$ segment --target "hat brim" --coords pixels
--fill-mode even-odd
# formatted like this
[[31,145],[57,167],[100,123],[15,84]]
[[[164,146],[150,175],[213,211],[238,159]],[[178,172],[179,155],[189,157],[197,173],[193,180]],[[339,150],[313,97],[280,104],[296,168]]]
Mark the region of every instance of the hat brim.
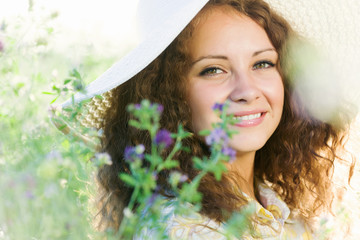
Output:
[[204,6],[209,0],[190,0],[188,1],[181,1],[181,4],[177,4],[175,14],[170,15],[167,19],[153,29],[133,50],[123,57],[95,80],[88,85],[83,93],[77,93],[74,97],[74,99],[69,99],[61,105],[65,107],[69,105],[73,102],[77,103],[108,91],[120,85],[133,77],[147,66],[167,48],[170,44],[189,23]]

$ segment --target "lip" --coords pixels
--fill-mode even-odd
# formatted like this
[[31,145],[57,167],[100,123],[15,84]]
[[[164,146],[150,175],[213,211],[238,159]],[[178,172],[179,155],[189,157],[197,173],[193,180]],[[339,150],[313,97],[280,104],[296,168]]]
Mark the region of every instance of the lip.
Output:
[[243,120],[240,122],[235,124],[235,126],[240,127],[254,127],[260,125],[263,121],[267,113],[267,111],[256,110],[254,111],[246,111],[234,113],[234,116],[239,116],[237,117],[249,115],[256,114],[260,113],[262,115],[258,118],[249,120]]

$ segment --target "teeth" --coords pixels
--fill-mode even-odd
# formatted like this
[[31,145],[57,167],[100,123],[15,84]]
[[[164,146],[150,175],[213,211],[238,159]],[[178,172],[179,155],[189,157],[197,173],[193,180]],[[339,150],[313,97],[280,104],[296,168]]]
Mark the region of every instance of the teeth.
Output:
[[261,113],[256,113],[258,114],[254,114],[242,116],[234,116],[235,119],[242,121],[246,120],[250,120],[258,118],[261,116]]

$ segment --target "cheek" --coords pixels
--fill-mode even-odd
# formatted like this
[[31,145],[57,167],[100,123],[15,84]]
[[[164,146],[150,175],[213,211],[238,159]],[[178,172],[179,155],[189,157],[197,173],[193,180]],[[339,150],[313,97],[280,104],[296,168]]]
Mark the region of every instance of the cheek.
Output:
[[205,121],[208,114],[208,109],[211,108],[211,107],[204,97],[207,97],[199,92],[196,94],[192,94],[189,100],[191,110],[192,118],[192,123],[194,131],[198,131],[203,129],[205,127],[206,123]]
[[200,84],[194,84],[190,86],[191,88],[189,91],[188,97],[189,105],[191,109],[192,119],[193,131],[197,132],[204,129],[210,129],[212,122],[216,121],[216,116],[212,109],[212,107],[215,103],[221,101],[216,99],[216,95],[211,88]]
[[284,87],[281,79],[277,82],[278,83],[273,85],[273,88],[271,88],[268,94],[269,94],[270,101],[272,105],[274,111],[279,115],[278,117],[280,118],[282,113],[284,102]]
[[262,91],[272,111],[271,110],[271,115],[275,122],[272,122],[278,124],[280,121],[282,114],[284,102],[284,88],[282,80],[279,76],[277,79],[273,79],[273,81],[268,82],[265,86],[265,83],[262,88]]
[[282,80],[281,83],[280,82],[277,92],[279,93],[277,94],[278,96],[277,102],[278,101],[282,111],[284,103],[284,86]]

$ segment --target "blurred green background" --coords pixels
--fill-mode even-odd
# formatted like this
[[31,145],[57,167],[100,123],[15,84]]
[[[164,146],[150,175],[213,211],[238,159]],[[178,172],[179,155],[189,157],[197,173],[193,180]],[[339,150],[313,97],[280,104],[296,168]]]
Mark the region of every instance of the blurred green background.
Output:
[[[93,205],[87,201],[93,197],[94,190],[93,173],[96,168],[90,160],[93,151],[82,143],[65,136],[51,124],[48,108],[56,95],[49,95],[42,92],[53,92],[56,87],[61,87],[73,69],[78,71],[85,82],[93,80],[104,71],[129,48],[127,44],[115,47],[122,31],[110,23],[108,19],[92,29],[86,25],[94,11],[101,12],[94,3],[87,15],[81,13],[81,7],[87,8],[86,1],[71,2],[65,1],[56,5],[39,1],[1,1],[0,7],[0,132],[0,239],[88,239],[96,236],[91,225],[94,211],[89,211]],[[60,96],[53,104],[58,105],[70,96]],[[97,31],[106,27],[113,28],[113,32]],[[120,20],[130,15],[114,18]]]

